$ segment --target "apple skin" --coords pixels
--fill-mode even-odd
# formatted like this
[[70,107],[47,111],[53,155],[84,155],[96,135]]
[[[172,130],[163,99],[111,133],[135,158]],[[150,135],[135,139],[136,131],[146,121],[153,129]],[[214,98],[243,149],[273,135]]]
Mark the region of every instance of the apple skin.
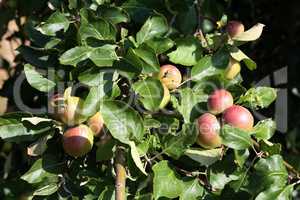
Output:
[[74,127],[67,130],[63,135],[63,147],[66,153],[71,156],[76,158],[85,155],[92,149],[93,143],[93,136],[94,138],[93,132],[88,126],[84,125],[81,125]]
[[222,142],[221,138],[219,135],[220,128],[220,124],[217,118],[213,115],[209,113],[206,113],[202,115],[197,119],[197,123],[199,132],[197,140],[197,143],[201,146],[207,149],[212,149],[221,146]]
[[95,137],[99,137],[101,134],[101,130],[102,130],[104,125],[104,121],[102,115],[101,116],[100,112],[98,112],[90,118],[89,119],[87,122],[89,127],[93,132]]
[[182,76],[180,72],[175,66],[168,64],[166,65],[161,66],[160,71],[158,75],[159,78],[162,83],[169,89],[175,89],[180,85],[182,80]]
[[171,98],[169,90],[163,83],[162,85],[164,89],[164,95],[159,107],[161,109],[163,109],[169,102]]
[[233,79],[240,73],[241,69],[240,63],[236,60],[232,58],[231,57],[228,65],[225,71],[225,78],[231,80]]
[[83,110],[83,103],[84,103],[79,97],[71,96],[65,100],[64,109],[64,110],[61,116],[61,120],[66,124],[69,126],[72,126],[77,125],[85,121],[86,119],[81,114],[82,108]]
[[53,95],[50,100],[48,106],[49,110],[48,111],[53,117],[54,119],[59,120],[60,120],[62,115],[63,115],[64,111],[64,99],[63,95],[56,93],[58,94]]
[[251,131],[253,128],[254,123],[254,119],[252,115],[249,110],[241,106],[237,105],[233,105],[225,110],[223,114],[223,122],[237,128],[247,131]]
[[227,32],[229,35],[229,36],[233,38],[234,37],[244,32],[245,30],[244,26],[241,22],[237,21],[236,21],[232,20],[234,21],[229,21],[226,28]]
[[221,113],[225,110],[233,105],[233,98],[231,94],[231,93],[224,89],[217,89],[209,96],[208,101],[208,106],[209,112],[216,115]]

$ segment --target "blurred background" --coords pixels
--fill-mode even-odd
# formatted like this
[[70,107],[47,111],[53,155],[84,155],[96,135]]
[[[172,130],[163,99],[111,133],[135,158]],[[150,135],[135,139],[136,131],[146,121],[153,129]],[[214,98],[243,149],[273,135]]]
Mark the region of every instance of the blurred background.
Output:
[[[278,124],[278,130],[272,140],[281,144],[284,158],[300,172],[300,61],[300,0],[291,0],[287,1],[277,0],[211,0],[209,5],[217,9],[221,7],[223,12],[228,15],[228,19],[242,21],[247,29],[259,22],[266,25],[261,38],[257,41],[243,46],[242,50],[257,63],[258,68],[254,71],[250,71],[244,67],[242,73],[244,80],[244,85],[248,87],[256,85],[266,85],[278,88],[278,101],[268,109],[262,111],[255,116],[263,116],[275,118]],[[13,99],[13,87],[15,79],[22,72],[22,62],[25,58],[19,55],[15,50],[21,45],[30,45],[28,38],[27,32],[30,27],[27,22],[36,23],[46,18],[51,12],[51,5],[59,4],[60,0],[38,0],[38,4],[36,0],[0,0],[0,38],[1,36],[0,48],[0,114],[18,110]],[[22,157],[24,146],[17,144],[6,143],[0,140],[0,181],[8,176],[7,168],[17,176],[25,172],[27,168],[26,162],[23,155]],[[27,91],[23,94],[20,94],[25,103],[32,106],[40,106],[48,99],[42,98],[34,98],[41,94],[32,88],[27,84],[22,84],[22,91]],[[7,159],[11,159],[12,153],[16,156],[15,161],[7,163]]]

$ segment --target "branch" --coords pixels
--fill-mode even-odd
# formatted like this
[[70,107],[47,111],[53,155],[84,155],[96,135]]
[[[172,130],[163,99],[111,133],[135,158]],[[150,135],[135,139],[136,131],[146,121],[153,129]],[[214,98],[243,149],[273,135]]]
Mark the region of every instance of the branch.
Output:
[[115,199],[118,200],[125,200],[126,198],[126,194],[125,190],[126,186],[126,177],[125,162],[124,149],[123,151],[122,147],[118,146],[116,152],[115,162],[115,166],[114,166],[116,174],[115,187],[116,191],[116,195]]

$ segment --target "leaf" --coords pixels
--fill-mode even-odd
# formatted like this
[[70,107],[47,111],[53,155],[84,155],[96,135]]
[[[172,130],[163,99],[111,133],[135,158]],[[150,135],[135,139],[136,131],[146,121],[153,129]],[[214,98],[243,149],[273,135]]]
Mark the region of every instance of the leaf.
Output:
[[126,144],[128,144],[130,140],[140,141],[142,139],[144,132],[143,122],[141,117],[135,110],[125,103],[120,101],[106,100],[101,104],[100,110],[105,124],[114,138]]
[[237,128],[229,126],[230,125],[224,125],[221,130],[221,134],[222,142],[223,144],[229,147],[237,150],[241,150],[246,149],[252,146],[252,142],[251,140],[250,133],[247,132]]
[[269,87],[259,87],[255,88],[252,88],[247,91],[244,95],[240,96],[239,101],[238,99],[237,103],[256,110],[260,108],[265,108],[269,106],[277,97],[277,93],[276,89]]
[[238,167],[243,167],[244,164],[248,158],[250,154],[249,150],[247,149],[243,149],[245,150],[234,150],[235,160],[235,162],[240,166]]
[[276,130],[276,123],[271,119],[267,119],[260,121],[255,125],[254,129],[255,137],[259,140],[267,140],[271,138],[274,134]]
[[268,190],[262,192],[254,199],[257,200],[272,200],[276,199],[281,200],[288,200],[292,199],[292,195],[294,187],[294,184],[291,184],[287,186],[279,189],[277,188],[271,188]]
[[95,87],[100,85],[104,85],[107,84],[107,86],[113,82],[116,82],[118,78],[119,74],[114,70],[106,68],[91,68],[93,69],[89,69],[81,73],[78,77],[79,81],[84,84],[91,87]]
[[232,181],[237,180],[238,180],[239,176],[233,174],[227,175],[223,172],[220,172],[216,173],[212,173],[211,172],[209,181],[214,191],[220,191],[224,189],[225,185]]
[[182,115],[186,124],[194,121],[200,114],[202,112],[202,108],[200,107],[200,103],[202,102],[206,102],[208,98],[208,96],[200,91],[196,91],[191,89],[192,88],[185,88],[179,90],[180,97],[179,100],[176,99],[172,96],[171,100],[173,100],[172,102],[174,106]]
[[138,33],[137,32],[136,39],[138,44],[141,44],[148,40],[152,39],[152,38],[161,36],[167,32],[169,28],[166,19],[162,16],[160,16],[156,15],[158,16],[153,16],[147,19],[147,20]]
[[206,77],[220,74],[224,72],[224,69],[220,69],[213,65],[212,58],[211,56],[206,56],[202,58],[201,58],[197,64],[193,66],[191,73],[191,79],[195,81],[199,81]]
[[57,11],[51,15],[48,19],[39,29],[43,34],[51,36],[55,36],[56,32],[62,30],[65,32],[68,30],[70,23],[70,21],[66,18],[64,14],[58,11]]
[[68,50],[68,51],[64,52],[59,59],[60,63],[64,65],[71,65],[75,67],[78,63],[85,60],[89,58],[91,60],[92,60],[95,65],[99,67],[110,66],[112,66],[113,62],[114,61],[118,59],[118,57],[116,54],[115,50],[116,46],[115,45],[105,44],[105,45],[95,48],[90,47],[86,46],[78,46]]
[[233,40],[240,41],[252,41],[256,40],[261,36],[263,29],[265,25],[260,23],[259,23],[255,25],[246,31],[232,38]]
[[125,11],[118,7],[111,7],[107,8],[100,8],[99,11],[100,16],[109,21],[113,24],[117,24],[123,22],[125,23],[130,21],[128,20],[130,20],[128,15]]
[[32,65],[28,64],[27,63],[24,67],[24,70],[26,78],[29,84],[36,89],[42,92],[48,92],[55,87],[56,84],[52,81],[49,80],[45,78],[36,71]]
[[217,161],[221,159],[222,155],[222,150],[221,148],[217,148],[215,149],[206,150],[194,149],[190,149],[186,150],[184,154],[190,158],[198,162],[202,165],[209,166]]
[[243,61],[248,68],[249,70],[253,70],[257,68],[257,66],[255,62],[245,54],[239,49],[236,47],[232,47],[230,50],[230,54],[232,57],[234,59],[240,62]]
[[47,135],[43,137],[42,137],[32,144],[27,147],[27,155],[32,156],[39,156],[41,155],[46,151],[47,147],[47,143],[48,139],[49,139],[53,136]]
[[135,164],[140,170],[141,172],[147,176],[147,172],[145,170],[143,166],[143,164],[140,158],[140,156],[138,152],[137,148],[134,142],[130,141],[129,144],[129,145],[131,149],[131,156]]
[[34,125],[36,125],[43,122],[51,122],[52,120],[52,119],[37,117],[24,117],[20,120],[23,121],[27,121]]
[[184,124],[181,131],[177,134],[175,136],[173,135],[168,135],[164,140],[163,147],[164,145],[164,152],[168,155],[176,159],[177,159],[186,152],[186,151],[190,146],[196,142],[196,139],[198,135],[197,129],[195,125],[196,124]]
[[102,140],[97,144],[96,159],[97,162],[106,160],[110,160],[113,156],[113,149],[116,143],[115,140],[111,139],[107,141],[106,140]]
[[149,47],[153,49],[156,54],[161,54],[172,48],[175,44],[170,38],[169,38],[156,37],[151,39],[147,41],[146,42],[146,43]]
[[197,63],[202,56],[202,48],[200,43],[196,38],[192,37],[185,37],[187,38],[183,38],[176,40],[176,43],[177,49],[168,54],[170,61],[176,64],[180,64],[186,66],[191,66],[197,64]]
[[203,195],[204,189],[199,183],[199,181],[196,177],[196,179],[186,182],[184,182],[184,188],[182,194],[180,196],[179,200],[196,200]]
[[159,107],[164,95],[164,91],[163,87],[161,83],[158,79],[156,79],[149,77],[149,78],[137,82],[132,85],[134,86],[132,86],[135,92],[139,94],[139,99],[143,104],[146,109],[151,111],[155,111],[159,109]]
[[184,188],[184,186],[178,175],[174,170],[169,167],[168,161],[164,160],[165,161],[161,161],[153,166],[152,168],[154,173],[153,184],[153,191],[154,199],[156,200],[160,198],[161,197],[172,198],[170,199],[180,196],[180,195]]
[[56,192],[59,188],[59,184],[55,183],[51,183],[41,187],[34,191],[33,195],[36,196],[36,195],[39,196],[47,196],[52,194]]
[[268,141],[264,140],[262,140],[259,142],[261,151],[265,152],[266,154],[270,156],[271,155],[280,154],[282,152],[282,148],[280,143],[272,143]]

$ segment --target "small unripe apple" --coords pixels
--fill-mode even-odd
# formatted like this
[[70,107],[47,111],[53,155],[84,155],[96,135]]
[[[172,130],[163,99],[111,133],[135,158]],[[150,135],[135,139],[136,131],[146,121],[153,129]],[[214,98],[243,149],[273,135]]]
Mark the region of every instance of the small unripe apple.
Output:
[[102,130],[104,125],[104,121],[102,115],[101,116],[100,112],[98,112],[90,118],[89,119],[87,123],[88,123],[88,125],[93,132],[95,137],[96,136],[97,137],[101,135],[101,130]]
[[92,148],[93,144],[93,132],[88,126],[84,125],[81,125],[74,127],[67,130],[63,135],[63,147],[66,153],[71,156],[77,158],[75,157],[80,157],[87,154]]
[[164,95],[159,107],[161,109],[163,109],[169,102],[171,98],[169,90],[163,83],[162,85],[164,89]]
[[59,94],[56,94],[52,96],[50,100],[48,105],[49,105],[48,109],[49,108],[48,112],[52,115],[54,119],[59,120],[60,120],[62,115],[63,115],[64,111],[64,99],[63,95]]
[[229,21],[227,25],[227,28],[226,28],[229,35],[229,36],[233,38],[234,37],[244,32],[245,28],[244,30],[244,26],[241,22],[237,21]]
[[165,84],[168,89],[175,89],[181,84],[182,78],[180,71],[174,66],[169,64],[161,66],[160,71],[158,75],[159,78],[163,84]]
[[233,104],[233,98],[231,94],[231,93],[224,89],[217,89],[209,96],[208,101],[208,106],[209,112],[211,112],[213,114],[219,114],[223,112],[226,109],[232,106]]
[[232,58],[231,57],[228,65],[225,71],[225,78],[229,79],[229,80],[233,79],[240,73],[241,69],[240,63],[236,60]]
[[64,109],[64,111],[61,117],[61,120],[66,124],[69,126],[73,126],[81,123],[85,121],[86,120],[84,116],[81,115],[81,113],[83,109],[83,103],[84,103],[79,97],[71,96],[65,100]]
[[237,105],[233,105],[225,110],[223,114],[223,122],[237,128],[248,131],[252,130],[254,123],[254,119],[252,115],[249,110],[241,106]]
[[197,119],[197,123],[199,132],[197,140],[197,143],[201,146],[205,148],[210,149],[218,147],[221,145],[221,137],[219,136],[220,126],[218,119],[213,115],[209,113],[206,113],[202,115]]

